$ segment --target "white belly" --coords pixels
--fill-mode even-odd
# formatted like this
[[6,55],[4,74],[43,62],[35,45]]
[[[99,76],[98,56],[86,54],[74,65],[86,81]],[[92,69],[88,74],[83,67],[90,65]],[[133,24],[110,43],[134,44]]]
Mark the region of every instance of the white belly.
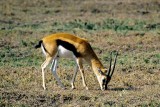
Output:
[[58,49],[58,56],[60,57],[67,58],[71,58],[75,59],[75,57],[72,51],[70,51],[61,46],[59,46]]

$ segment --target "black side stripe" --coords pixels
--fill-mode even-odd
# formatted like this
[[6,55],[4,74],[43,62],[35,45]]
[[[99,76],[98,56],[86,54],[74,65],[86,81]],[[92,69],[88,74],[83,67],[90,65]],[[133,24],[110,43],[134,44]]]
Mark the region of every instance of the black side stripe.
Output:
[[68,50],[72,51],[73,53],[76,57],[80,57],[82,55],[78,52],[77,51],[74,45],[71,44],[65,41],[59,40],[60,39],[56,40],[57,44],[57,46],[61,45],[62,46]]

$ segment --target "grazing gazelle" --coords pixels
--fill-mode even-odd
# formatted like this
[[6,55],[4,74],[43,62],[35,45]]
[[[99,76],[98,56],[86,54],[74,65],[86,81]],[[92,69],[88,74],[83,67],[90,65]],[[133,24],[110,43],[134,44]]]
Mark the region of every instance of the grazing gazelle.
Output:
[[[79,68],[82,78],[83,85],[88,91],[88,86],[87,88],[84,75],[83,64],[83,60],[84,60],[89,63],[89,64],[92,68],[97,78],[100,85],[101,90],[103,90],[107,89],[107,86],[110,81],[113,74],[116,63],[117,55],[119,53],[117,53],[115,58],[113,67],[112,72],[111,69],[112,57],[112,53],[111,56],[110,65],[108,70],[104,68],[102,64],[99,60],[88,41],[86,39],[80,38],[71,34],[63,33],[58,33],[56,34],[52,34],[48,36],[47,36],[40,40],[38,45],[35,46],[35,48],[37,48],[41,47],[44,54],[45,54],[46,58],[46,59],[42,65],[41,66],[42,70],[42,74],[43,86],[44,90],[46,89],[45,84],[44,74],[44,70],[49,63],[53,60],[53,62],[51,67],[54,76],[62,88],[64,88],[63,84],[60,81],[56,73],[57,63],[58,57],[64,57],[64,56],[68,57],[73,58],[76,60],[77,66],[76,68]],[[76,69],[71,83],[73,89],[75,87],[74,84],[74,82],[78,69]],[[111,74],[109,73],[111,72]]]

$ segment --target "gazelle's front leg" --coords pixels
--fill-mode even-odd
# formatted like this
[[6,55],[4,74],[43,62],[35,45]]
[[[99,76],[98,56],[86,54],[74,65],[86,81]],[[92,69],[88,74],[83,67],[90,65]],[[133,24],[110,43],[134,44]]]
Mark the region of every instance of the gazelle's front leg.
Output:
[[82,79],[83,85],[86,89],[87,91],[88,89],[88,88],[85,81],[84,72],[82,63],[82,59],[81,58],[77,58],[77,60],[76,61],[80,71]]
[[76,62],[76,65],[73,76],[71,83],[72,89],[76,89],[75,88],[74,82],[78,71],[78,66]]
[[53,60],[51,67],[51,71],[52,71],[54,77],[58,83],[58,85],[59,85],[64,89],[65,89],[64,85],[63,85],[58,76],[56,70],[57,72],[58,59],[58,57],[55,57]]

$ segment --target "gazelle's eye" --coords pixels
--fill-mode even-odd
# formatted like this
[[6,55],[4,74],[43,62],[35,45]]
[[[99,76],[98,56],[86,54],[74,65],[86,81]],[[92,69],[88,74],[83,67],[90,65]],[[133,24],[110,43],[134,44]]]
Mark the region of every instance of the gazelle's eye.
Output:
[[106,83],[106,79],[103,79],[102,82],[104,86]]

